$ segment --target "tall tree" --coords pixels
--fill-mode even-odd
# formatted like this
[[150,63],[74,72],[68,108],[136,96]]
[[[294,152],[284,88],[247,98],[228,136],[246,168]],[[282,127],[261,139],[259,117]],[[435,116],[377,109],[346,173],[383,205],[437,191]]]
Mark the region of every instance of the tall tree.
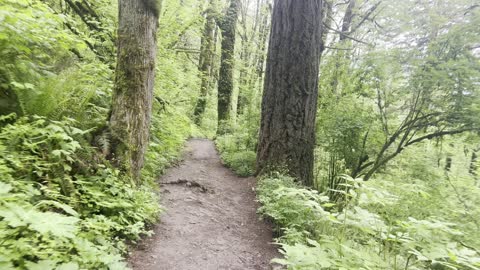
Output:
[[200,95],[197,101],[194,112],[194,119],[196,124],[200,124],[201,118],[205,110],[208,92],[212,84],[212,79],[213,75],[215,50],[216,41],[215,36],[217,25],[216,27],[215,12],[215,0],[209,0],[208,7],[205,12],[206,16],[203,32],[201,39],[201,46],[199,60],[199,70],[201,78]]
[[221,62],[219,75],[218,88],[218,134],[222,134],[226,131],[226,127],[231,107],[231,98],[233,90],[233,79],[234,57],[235,46],[236,24],[238,13],[240,6],[239,0],[231,0],[226,14],[222,20],[221,19],[220,27],[222,35],[221,52]]
[[356,3],[356,1],[354,0],[349,0],[349,4],[348,5],[343,19],[342,24],[340,35],[340,42],[346,39],[347,38],[347,34],[349,34],[351,27],[352,22],[354,15],[353,11],[355,7]]
[[322,38],[322,0],[282,0],[275,2],[272,19],[272,26],[267,59],[266,73],[262,103],[260,134],[257,155],[257,173],[264,173],[277,168],[288,168],[288,173],[307,185],[313,185],[313,163],[314,159],[313,150],[315,146],[315,124],[318,90],[318,77]]
[[262,77],[265,57],[266,45],[268,35],[271,12],[269,1],[265,0],[256,1],[255,13],[252,17],[251,12],[250,0],[244,0],[240,13],[239,24],[239,33],[241,49],[240,56],[241,64],[240,62],[239,82],[236,112],[240,115],[245,113],[249,103],[255,103],[251,101],[255,93],[256,85]]
[[109,121],[112,140],[112,158],[119,167],[128,175],[138,182],[144,161],[144,156],[149,140],[149,131],[151,116],[153,93],[155,60],[156,56],[156,35],[158,26],[159,4],[156,0],[119,0],[119,18],[117,52],[117,63],[115,77],[115,82],[112,100],[112,109]]

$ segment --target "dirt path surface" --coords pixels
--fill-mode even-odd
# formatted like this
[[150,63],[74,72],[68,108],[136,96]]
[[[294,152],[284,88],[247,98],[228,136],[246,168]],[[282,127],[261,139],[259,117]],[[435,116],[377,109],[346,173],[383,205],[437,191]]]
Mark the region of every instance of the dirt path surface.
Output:
[[239,178],[221,164],[217,151],[212,141],[201,139],[193,139],[188,142],[183,160],[179,166],[169,169],[160,181],[162,188],[162,205],[167,211],[161,216],[161,221],[154,229],[155,235],[143,242],[138,249],[131,254],[129,261],[131,267],[135,270],[208,270],[224,269],[235,270],[250,270],[271,269],[269,263],[271,259],[278,256],[276,249],[272,244],[272,233],[270,227],[260,220],[256,213],[257,205],[253,188],[255,184],[255,178]]

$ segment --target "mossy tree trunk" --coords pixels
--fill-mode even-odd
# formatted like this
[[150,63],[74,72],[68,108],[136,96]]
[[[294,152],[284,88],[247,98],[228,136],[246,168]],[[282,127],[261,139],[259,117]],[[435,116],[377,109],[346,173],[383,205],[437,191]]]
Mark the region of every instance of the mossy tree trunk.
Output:
[[200,94],[195,107],[194,112],[194,119],[196,124],[199,125],[201,121],[206,105],[208,93],[212,85],[213,77],[214,62],[215,46],[215,37],[216,25],[214,11],[214,0],[210,0],[208,9],[206,11],[206,16],[203,33],[201,40],[201,45],[199,61],[199,70],[201,78]]
[[227,13],[222,20],[220,24],[221,34],[222,32],[221,55],[221,62],[219,74],[218,89],[218,127],[217,134],[224,134],[226,131],[230,114],[233,89],[233,80],[234,58],[235,45],[236,27],[237,16],[240,5],[239,0],[231,0]]
[[262,104],[260,134],[257,155],[257,173],[263,174],[272,170],[286,169],[289,174],[309,186],[313,186],[313,170],[315,139],[315,125],[318,90],[318,77],[322,38],[322,0],[282,0],[276,2],[273,9],[272,26],[268,51],[266,71]]
[[111,114],[109,122],[112,139],[112,160],[126,175],[131,176],[137,183],[140,178],[140,172],[144,162],[144,154],[148,146],[153,94],[155,61],[157,48],[156,43],[156,36],[158,24],[159,7],[155,1],[149,0],[119,0],[119,18],[117,52],[117,63],[115,75],[115,83],[113,93]]

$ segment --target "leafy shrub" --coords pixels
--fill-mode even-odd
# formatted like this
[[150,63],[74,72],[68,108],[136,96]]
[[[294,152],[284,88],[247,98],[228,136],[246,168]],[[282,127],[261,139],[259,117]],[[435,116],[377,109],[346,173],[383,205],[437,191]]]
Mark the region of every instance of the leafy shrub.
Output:
[[227,166],[233,168],[235,173],[240,176],[250,176],[254,174],[256,159],[256,153],[251,151],[242,151],[240,152],[236,152],[223,155],[223,160]]
[[[346,183],[349,187],[348,191],[344,191],[348,200],[342,211],[337,211],[326,197],[316,191],[297,186],[293,179],[279,174],[274,174],[261,179],[258,186],[258,200],[262,205],[259,212],[274,221],[282,235],[277,240],[282,246],[283,259],[273,260],[292,269],[480,269],[480,257],[477,250],[455,240],[463,234],[456,229],[457,225],[436,219],[420,220],[414,219],[386,221],[378,214],[369,210],[369,205],[378,205],[378,201],[386,201],[388,205],[398,203],[390,194],[372,187],[363,187],[358,180],[346,177]],[[390,196],[389,200],[382,199]]]
[[281,175],[275,175],[261,180],[258,186],[258,200],[263,205],[259,208],[259,212],[274,220],[279,229],[284,231],[283,239],[291,239],[293,234],[301,237],[293,237],[293,241],[289,240],[288,243],[303,241],[307,237],[320,231],[326,221],[334,217],[323,209],[322,204],[328,203],[328,197],[320,196],[317,191],[301,188],[294,183],[293,178]]
[[191,132],[190,125],[190,119],[178,111],[172,110],[168,110],[161,114],[153,116],[152,121],[151,134],[149,147],[146,156],[146,162],[142,174],[144,179],[151,180],[163,173],[167,166],[179,158],[180,151],[183,147],[185,141],[189,136]]
[[135,187],[120,177],[117,171],[109,167],[95,156],[93,150],[82,139],[86,132],[75,127],[75,121],[68,119],[60,121],[52,121],[42,117],[19,118],[15,123],[4,126],[0,132],[0,269],[7,269],[95,269],[122,269],[127,268],[120,255],[126,248],[122,239],[137,240],[141,234],[146,234],[145,225],[155,221],[159,211],[156,194],[151,191],[151,186]]
[[221,154],[221,157],[223,161],[228,167],[232,168],[235,173],[240,176],[250,176],[255,173],[256,153],[248,148],[245,144],[246,136],[238,135],[233,135],[229,134],[221,137],[217,138],[216,143],[218,149]]

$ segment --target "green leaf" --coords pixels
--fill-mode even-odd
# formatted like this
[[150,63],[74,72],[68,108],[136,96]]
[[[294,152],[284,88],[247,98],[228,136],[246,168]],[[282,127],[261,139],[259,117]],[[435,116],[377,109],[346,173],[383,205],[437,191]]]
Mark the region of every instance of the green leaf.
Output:
[[30,270],[46,270],[53,269],[55,268],[55,264],[53,261],[49,260],[42,260],[36,263],[32,262],[27,262],[26,265],[27,269]]
[[14,228],[27,225],[27,223],[24,219],[25,216],[27,216],[27,211],[23,208],[15,204],[5,204],[5,208],[0,208],[0,217],[3,217],[3,221],[5,221],[8,225],[9,226]]
[[16,269],[11,262],[4,262],[0,261],[0,269],[5,270],[14,270]]
[[76,222],[77,224],[78,219],[74,217],[67,217],[56,213],[46,212],[37,212],[34,214],[29,213],[26,219],[29,224],[31,229],[44,234],[50,233],[55,236],[59,237],[74,238],[77,230]]
[[70,263],[66,263],[62,264],[55,269],[57,270],[78,270],[79,268],[78,264],[74,262],[68,262]]
[[12,190],[12,186],[11,185],[6,183],[0,182],[0,194],[4,194],[8,193]]
[[61,203],[57,201],[49,200],[42,200],[35,206],[38,207],[39,207],[43,205],[50,205],[63,210],[66,213],[76,217],[79,215],[73,208],[68,205]]

